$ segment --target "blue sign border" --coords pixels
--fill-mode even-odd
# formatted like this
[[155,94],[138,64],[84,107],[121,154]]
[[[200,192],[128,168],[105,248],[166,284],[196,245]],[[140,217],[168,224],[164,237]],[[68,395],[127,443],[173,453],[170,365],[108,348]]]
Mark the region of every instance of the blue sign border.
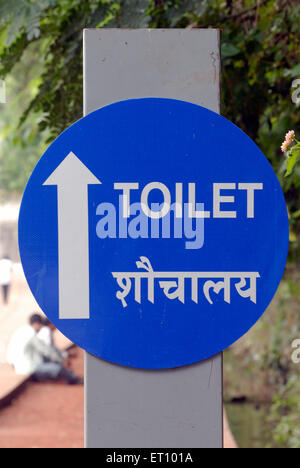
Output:
[[[287,259],[289,224],[284,197],[278,180],[268,161],[252,140],[237,127],[226,119],[205,108],[187,102],[158,98],[147,98],[114,103],[90,114],[73,125],[57,138],[38,163],[26,187],[20,212],[19,227],[20,253],[25,274],[32,292],[41,308],[58,329],[75,343],[92,354],[114,363],[137,368],[158,369],[177,367],[198,362],[221,352],[248,331],[257,321],[269,305],[280,283]],[[227,220],[205,220],[206,238],[212,241],[207,254],[205,249],[186,251],[182,240],[172,240],[172,256],[166,243],[162,244],[156,240],[142,239],[134,240],[106,239],[107,250],[99,249],[99,241],[94,234],[90,234],[91,309],[92,319],[88,320],[58,320],[57,203],[55,197],[55,189],[42,187],[43,183],[65,158],[71,150],[102,182],[102,186],[89,187],[90,226],[95,226],[98,219],[95,213],[95,199],[117,202],[117,195],[113,190],[113,182],[139,181],[142,186],[157,179],[171,187],[176,182],[198,182],[201,188],[213,182],[265,182],[266,203],[257,206],[258,224],[247,224],[244,218],[234,231]],[[160,304],[156,308],[151,304],[131,305],[125,310],[118,301],[112,308],[112,298],[118,287],[111,276],[111,271],[135,271],[135,262],[143,255],[150,259],[155,270],[227,271],[230,263],[232,271],[260,271],[264,281],[263,291],[258,296],[259,306],[244,302],[223,305],[221,297],[215,297],[219,313],[213,318],[207,306],[199,307],[200,316],[196,317],[194,305],[171,304],[164,316]],[[100,261],[104,259],[107,280],[99,287],[99,279],[104,277]],[[249,235],[249,239],[239,248],[244,235]],[[245,199],[237,202],[237,210],[241,209]],[[211,323],[205,328],[204,313]],[[243,253],[247,259],[243,266],[240,261]],[[101,320],[94,318],[98,309]],[[217,266],[212,257],[221,260]],[[205,188],[205,200],[199,200],[207,203],[207,192]],[[95,156],[95,150],[99,145],[99,151]],[[125,150],[127,161],[123,156]]]

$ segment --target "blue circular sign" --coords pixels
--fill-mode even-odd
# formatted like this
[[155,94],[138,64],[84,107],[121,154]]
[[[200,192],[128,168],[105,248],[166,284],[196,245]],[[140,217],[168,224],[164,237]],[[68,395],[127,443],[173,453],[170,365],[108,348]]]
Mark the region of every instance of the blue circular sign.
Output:
[[19,240],[22,263],[29,286],[40,307],[57,328],[72,341],[92,354],[114,363],[137,368],[154,369],[172,368],[198,362],[219,353],[244,335],[257,321],[269,305],[279,285],[286,263],[289,238],[289,223],[283,194],[275,174],[264,155],[248,136],[226,119],[206,109],[193,104],[169,99],[148,98],[119,102],[98,110],[74,124],[55,140],[38,163],[25,190],[19,218]]

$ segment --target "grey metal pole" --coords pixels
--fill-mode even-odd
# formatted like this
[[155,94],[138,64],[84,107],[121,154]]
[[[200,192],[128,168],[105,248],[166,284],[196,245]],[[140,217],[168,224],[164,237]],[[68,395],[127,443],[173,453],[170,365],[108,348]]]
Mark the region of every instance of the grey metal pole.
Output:
[[[122,367],[94,357],[86,353],[85,364],[85,443],[87,448],[221,448],[223,439],[222,416],[222,354],[198,364],[170,370],[150,371]],[[144,30],[98,29],[84,31],[84,109],[85,115],[107,104],[130,98],[157,97],[178,99],[201,105],[216,112],[220,112],[220,73],[219,30]]]

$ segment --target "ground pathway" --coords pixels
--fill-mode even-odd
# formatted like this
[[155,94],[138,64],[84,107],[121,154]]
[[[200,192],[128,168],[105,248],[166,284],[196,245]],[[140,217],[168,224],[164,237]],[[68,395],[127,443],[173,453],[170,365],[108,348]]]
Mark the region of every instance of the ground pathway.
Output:
[[[47,383],[39,384],[30,382],[10,406],[0,410],[0,448],[83,448],[84,443],[83,400],[83,386],[69,386],[63,383]],[[83,375],[83,350],[77,350],[77,357],[72,360],[72,367],[79,375]]]

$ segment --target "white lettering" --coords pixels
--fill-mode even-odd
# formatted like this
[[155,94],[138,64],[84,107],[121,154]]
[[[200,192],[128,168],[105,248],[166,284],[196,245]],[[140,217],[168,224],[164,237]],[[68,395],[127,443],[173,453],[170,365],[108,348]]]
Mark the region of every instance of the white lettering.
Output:
[[206,218],[210,218],[210,212],[204,211],[196,211],[195,207],[196,205],[195,197],[196,185],[195,183],[189,183],[189,217],[192,218],[196,218],[201,219]]
[[[141,205],[144,212],[149,218],[158,219],[162,218],[167,215],[170,210],[171,202],[171,195],[169,189],[163,184],[159,182],[153,182],[146,185],[143,190],[141,196]],[[159,211],[153,211],[149,208],[148,199],[150,192],[156,189],[162,192],[164,199],[161,210]]]
[[300,362],[300,339],[295,339],[292,344],[292,348],[296,350],[292,352],[292,362],[295,364],[299,364]]
[[213,195],[214,214],[214,218],[228,218],[236,219],[237,215],[236,211],[221,211],[221,204],[224,203],[231,203],[231,204],[235,202],[235,197],[231,196],[221,196],[221,190],[236,190],[236,183],[213,183],[213,189],[214,197]]
[[139,184],[137,183],[115,183],[114,185],[114,189],[117,190],[122,190],[123,192],[123,217],[125,218],[129,218],[130,216],[130,191],[133,190],[138,190],[139,188]]
[[246,190],[247,192],[247,217],[250,218],[254,218],[255,213],[254,204],[254,195],[256,190],[263,190],[263,184],[261,183],[240,183],[239,186],[239,190]]
[[[185,285],[186,280],[190,280],[191,284],[191,300],[198,305],[199,280],[205,280],[202,287],[204,295],[208,302],[213,306],[213,300],[210,294],[211,289],[218,295],[222,289],[224,292],[224,301],[231,305],[231,283],[234,282],[235,288],[240,297],[251,300],[255,305],[257,302],[257,281],[260,277],[259,272],[214,272],[168,271],[170,272],[162,271],[158,272],[154,271],[150,261],[147,257],[143,256],[136,263],[139,272],[112,272],[112,276],[116,279],[117,283],[120,288],[116,293],[116,298],[120,300],[124,308],[128,306],[125,298],[129,295],[134,281],[134,296],[137,303],[141,304],[141,284],[147,280],[148,286],[148,301],[155,304],[155,289],[154,285],[155,279],[159,279],[158,283],[165,295],[170,300],[178,300],[184,304],[186,300]],[[242,289],[248,284],[248,289]],[[219,282],[214,280],[220,279]]]
[[297,105],[299,105],[300,103],[300,79],[295,79],[292,84],[292,88],[298,88],[293,92],[292,97],[292,102]]

